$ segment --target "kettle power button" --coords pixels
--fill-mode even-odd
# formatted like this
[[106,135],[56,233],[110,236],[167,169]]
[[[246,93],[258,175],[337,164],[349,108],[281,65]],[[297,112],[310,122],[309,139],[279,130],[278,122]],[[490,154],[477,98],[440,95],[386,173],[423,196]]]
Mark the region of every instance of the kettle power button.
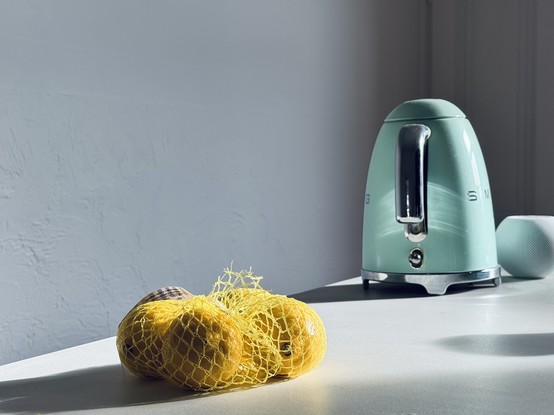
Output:
[[423,263],[424,257],[423,251],[419,248],[415,248],[410,251],[408,259],[410,264],[412,267],[417,269],[421,267]]

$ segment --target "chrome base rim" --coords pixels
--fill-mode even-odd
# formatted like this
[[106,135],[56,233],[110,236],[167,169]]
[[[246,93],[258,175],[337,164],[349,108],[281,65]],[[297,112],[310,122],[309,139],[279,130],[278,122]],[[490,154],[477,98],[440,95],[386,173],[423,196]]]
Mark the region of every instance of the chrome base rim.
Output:
[[496,266],[488,269],[458,273],[430,274],[412,274],[390,273],[376,272],[362,269],[362,278],[365,288],[368,281],[373,281],[403,284],[415,284],[423,286],[426,290],[428,294],[439,295],[443,295],[450,286],[457,284],[474,284],[491,282],[491,286],[495,286],[500,285],[501,281],[500,266]]

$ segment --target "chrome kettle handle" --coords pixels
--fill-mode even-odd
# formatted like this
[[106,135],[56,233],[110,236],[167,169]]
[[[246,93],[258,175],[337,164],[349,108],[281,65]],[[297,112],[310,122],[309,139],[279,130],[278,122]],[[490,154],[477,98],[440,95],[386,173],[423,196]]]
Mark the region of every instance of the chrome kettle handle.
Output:
[[410,241],[418,242],[424,239],[427,233],[426,204],[426,168],[427,140],[432,132],[427,126],[420,124],[407,124],[400,129],[397,141],[396,154],[395,178],[396,182],[395,190],[396,194],[396,220],[405,225],[405,234]]

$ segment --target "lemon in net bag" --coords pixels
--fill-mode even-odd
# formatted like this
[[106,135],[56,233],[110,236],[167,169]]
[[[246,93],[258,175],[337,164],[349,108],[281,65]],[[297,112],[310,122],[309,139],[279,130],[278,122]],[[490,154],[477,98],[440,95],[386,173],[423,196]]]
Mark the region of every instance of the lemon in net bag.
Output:
[[235,272],[226,268],[224,276],[220,277],[209,294],[171,300],[157,300],[156,296],[144,305],[140,303],[132,309],[120,324],[116,343],[122,363],[139,376],[165,378],[182,387],[205,391],[231,387],[260,384],[275,376],[296,377],[316,367],[322,360],[326,351],[326,337],[323,323],[315,311],[306,304],[282,295],[274,295],[260,287],[261,277],[254,276],[250,271]]
[[174,319],[181,304],[180,300],[165,300],[139,304],[132,309],[119,324],[116,339],[116,346],[121,362],[135,375],[148,378],[163,378],[161,349],[163,342],[163,336]]
[[212,299],[204,296],[197,296],[189,300],[183,302],[181,308],[165,333],[162,348],[163,369],[168,379],[180,386],[187,387],[197,390],[209,390],[227,387],[234,383],[234,375],[238,371],[243,355],[244,344],[243,335],[239,321],[231,316],[224,307]]
[[326,352],[326,334],[323,322],[315,310],[305,303],[283,295],[272,294],[260,287],[261,277],[254,276],[251,271],[245,271],[235,272],[228,268],[225,272],[225,277],[220,277],[210,295],[219,300],[228,308],[255,327],[254,331],[269,340],[272,344],[268,348],[271,352],[273,366],[275,370],[275,375],[287,377],[296,377],[313,369],[323,360]]

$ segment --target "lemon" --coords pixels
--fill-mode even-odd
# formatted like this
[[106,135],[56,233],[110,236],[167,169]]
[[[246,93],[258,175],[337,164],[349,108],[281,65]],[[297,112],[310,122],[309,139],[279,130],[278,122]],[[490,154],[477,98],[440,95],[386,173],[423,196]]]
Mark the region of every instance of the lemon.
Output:
[[162,337],[172,321],[176,313],[182,306],[182,300],[163,300],[141,304],[132,309],[125,317],[119,325],[116,340],[116,345],[120,360],[131,372],[138,376],[150,378],[160,378],[164,376],[161,371],[162,363],[161,351],[162,343]]
[[311,370],[321,362],[326,352],[326,335],[323,323],[318,314],[306,303],[281,295],[275,295],[258,288],[235,288],[218,293],[217,299],[227,306],[230,312],[235,314],[256,325],[255,329],[250,331],[250,337],[245,337],[245,359],[252,364],[250,373],[255,373],[255,378],[263,382],[270,376],[296,377]]
[[263,303],[273,295],[269,292],[260,288],[241,288],[229,288],[213,294],[216,299],[226,306],[230,313],[235,316],[243,335],[244,348],[243,355],[237,376],[236,383],[263,383],[276,374],[281,365],[281,357],[271,338],[258,327],[253,316],[259,309],[264,307]]
[[273,340],[265,333],[260,330],[256,325],[254,321],[250,321],[249,327],[243,328],[243,338],[244,346],[242,359],[234,381],[236,384],[255,384],[264,383],[270,378],[277,374],[282,365],[280,353],[274,345]]
[[281,365],[276,374],[280,376],[293,378],[312,370],[323,360],[326,352],[326,335],[323,323],[316,311],[305,303],[282,295],[273,295],[266,302],[264,309],[260,310],[255,314],[254,318],[260,329],[269,335],[280,354],[281,360]]
[[198,295],[184,302],[180,311],[170,324],[164,335],[161,349],[164,371],[168,379],[180,386],[198,390],[209,390],[229,386],[239,367],[243,352],[243,336],[234,319],[227,313],[226,308],[209,298]]

